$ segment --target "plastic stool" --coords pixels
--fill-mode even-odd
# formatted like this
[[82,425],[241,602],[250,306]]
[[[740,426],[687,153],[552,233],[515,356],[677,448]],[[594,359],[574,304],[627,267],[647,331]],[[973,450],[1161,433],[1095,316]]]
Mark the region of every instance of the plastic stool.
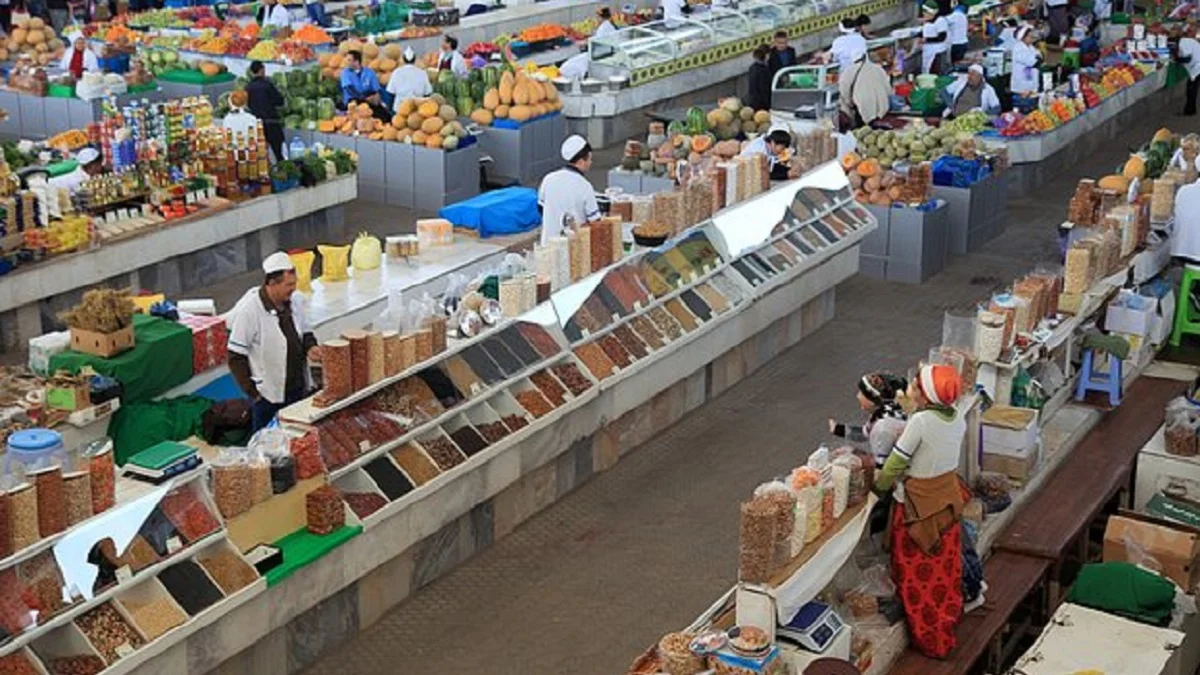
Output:
[[1191,309],[1191,298],[1193,286],[1200,282],[1200,267],[1189,264],[1184,266],[1183,274],[1177,299],[1170,342],[1171,347],[1179,347],[1185,334],[1194,335],[1200,335],[1200,320]]
[[1109,369],[1107,373],[1095,372],[1095,350],[1086,348],[1075,394],[1075,401],[1083,401],[1088,391],[1096,391],[1107,392],[1110,405],[1115,407],[1120,404],[1122,396],[1122,360],[1111,353],[1107,353]]

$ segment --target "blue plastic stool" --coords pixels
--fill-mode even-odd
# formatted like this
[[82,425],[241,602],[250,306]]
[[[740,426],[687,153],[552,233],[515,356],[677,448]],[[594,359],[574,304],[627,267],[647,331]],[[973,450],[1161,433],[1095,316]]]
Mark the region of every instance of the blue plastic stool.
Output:
[[1096,391],[1107,392],[1110,405],[1115,407],[1120,404],[1122,396],[1122,360],[1111,353],[1107,353],[1109,369],[1107,373],[1095,372],[1095,365],[1094,349],[1086,349],[1075,393],[1075,401],[1083,401],[1088,391]]

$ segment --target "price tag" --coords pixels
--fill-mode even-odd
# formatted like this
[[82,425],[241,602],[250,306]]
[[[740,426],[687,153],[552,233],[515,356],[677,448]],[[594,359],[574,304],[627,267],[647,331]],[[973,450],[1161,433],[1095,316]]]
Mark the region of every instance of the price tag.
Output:
[[134,648],[128,643],[124,643],[116,647],[115,651],[119,658],[126,658],[130,656],[134,653]]
[[369,441],[365,440],[361,440],[359,445],[360,449],[360,452],[367,452],[371,448]]
[[179,551],[182,547],[182,543],[178,537],[170,537],[167,542],[167,548],[168,554],[173,554]]
[[619,323],[621,319],[617,313],[613,313],[612,318],[613,323]]
[[188,192],[185,196],[185,204],[190,205],[194,203],[195,199],[194,192]]
[[210,200],[215,199],[216,195],[216,191],[215,188],[210,186],[206,190],[207,199]]
[[150,217],[153,212],[153,205],[146,203],[148,204],[142,204],[141,207],[143,217]]
[[105,221],[107,224],[111,224],[115,223],[117,219],[115,211],[110,211],[105,214]]
[[584,328],[582,329],[581,330],[581,335],[583,339],[587,339],[590,335],[590,333],[588,329]]
[[482,392],[485,388],[478,382],[472,382],[471,385],[471,395],[475,396]]
[[633,305],[635,311],[640,311],[642,308],[641,301],[636,299]]
[[126,220],[130,218],[132,214],[130,212],[129,208],[122,208],[118,210],[118,220]]
[[131,568],[127,565],[120,567],[116,572],[116,578],[119,583],[124,583],[132,579],[133,574]]

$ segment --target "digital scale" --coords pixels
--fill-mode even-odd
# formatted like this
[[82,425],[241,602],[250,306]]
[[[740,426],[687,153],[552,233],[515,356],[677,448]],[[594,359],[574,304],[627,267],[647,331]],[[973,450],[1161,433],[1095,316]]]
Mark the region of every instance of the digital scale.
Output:
[[810,601],[801,608],[789,623],[778,628],[777,635],[797,644],[806,650],[818,654],[823,653],[838,637],[845,628],[845,624],[829,605],[818,601]]

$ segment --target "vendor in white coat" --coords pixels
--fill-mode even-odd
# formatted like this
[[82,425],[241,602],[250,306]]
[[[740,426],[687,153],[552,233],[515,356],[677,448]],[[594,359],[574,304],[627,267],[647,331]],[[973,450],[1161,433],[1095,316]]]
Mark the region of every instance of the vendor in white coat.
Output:
[[1040,52],[1033,46],[1034,38],[1032,27],[1028,25],[1022,25],[1016,33],[1017,42],[1012,49],[1012,69],[1009,88],[1013,95],[1035,93],[1040,89],[1040,73],[1039,69],[1042,59]]
[[288,9],[276,0],[263,0],[256,13],[256,21],[260,27],[270,26],[277,29],[285,29],[290,28],[290,15]]
[[562,234],[569,228],[578,227],[599,219],[602,215],[596,200],[595,189],[585,175],[592,165],[592,148],[582,136],[572,135],[563,142],[560,149],[561,158],[568,164],[563,168],[547,174],[543,179],[539,189],[538,200],[542,213],[541,245],[548,245],[551,239]]
[[833,42],[827,56],[829,60],[836,61],[839,66],[839,72],[846,72],[852,65],[856,55],[867,51],[867,43],[865,38],[862,34],[857,20],[847,17],[842,20],[838,27],[840,34]]
[[566,60],[559,69],[559,75],[564,78],[571,80],[582,80],[587,78],[590,65],[590,56],[588,43],[583,43],[581,47],[580,53]]
[[229,334],[228,340],[229,368],[236,382],[245,394],[252,399],[252,432],[265,427],[275,416],[279,409],[303,398],[312,385],[307,361],[320,362],[320,349],[308,323],[304,296],[296,291],[296,273],[294,265],[286,253],[279,251],[269,255],[263,262],[264,283],[247,291],[228,314]]
[[592,37],[602,38],[618,31],[612,21],[611,9],[607,7],[603,7],[598,10],[598,18],[601,20]]
[[995,89],[986,81],[983,67],[979,64],[972,64],[969,68],[966,76],[961,76],[948,86],[945,90],[950,102],[944,113],[945,117],[956,117],[975,110],[980,110],[989,115],[998,115],[1001,111],[1001,105]]
[[72,45],[66,49],[60,63],[60,67],[65,71],[69,71],[76,81],[80,80],[85,72],[100,72],[100,67],[96,53],[89,47],[85,38],[80,32],[74,32],[69,38]]
[[941,73],[943,55],[949,51],[949,25],[942,9],[927,8],[924,18],[921,37],[922,58],[922,74]]
[[77,166],[73,171],[50,179],[48,184],[53,188],[66,189],[72,193],[76,192],[90,177],[103,173],[103,166],[101,153],[92,147],[85,147],[78,152],[76,156]]
[[388,81],[387,91],[394,96],[393,110],[398,109],[402,102],[406,100],[428,97],[434,92],[428,76],[425,70],[415,65],[416,55],[412,48],[408,46],[403,53],[403,65],[395,70]]
[[690,10],[687,4],[686,0],[660,0],[659,6],[663,14],[663,18],[668,28],[673,28],[678,26],[683,23],[685,16]]
[[438,71],[449,70],[456,76],[460,78],[466,78],[469,74],[469,69],[465,59],[461,53],[457,51],[458,45],[458,39],[452,36],[446,35],[441,44],[441,52],[439,56],[438,67]]

